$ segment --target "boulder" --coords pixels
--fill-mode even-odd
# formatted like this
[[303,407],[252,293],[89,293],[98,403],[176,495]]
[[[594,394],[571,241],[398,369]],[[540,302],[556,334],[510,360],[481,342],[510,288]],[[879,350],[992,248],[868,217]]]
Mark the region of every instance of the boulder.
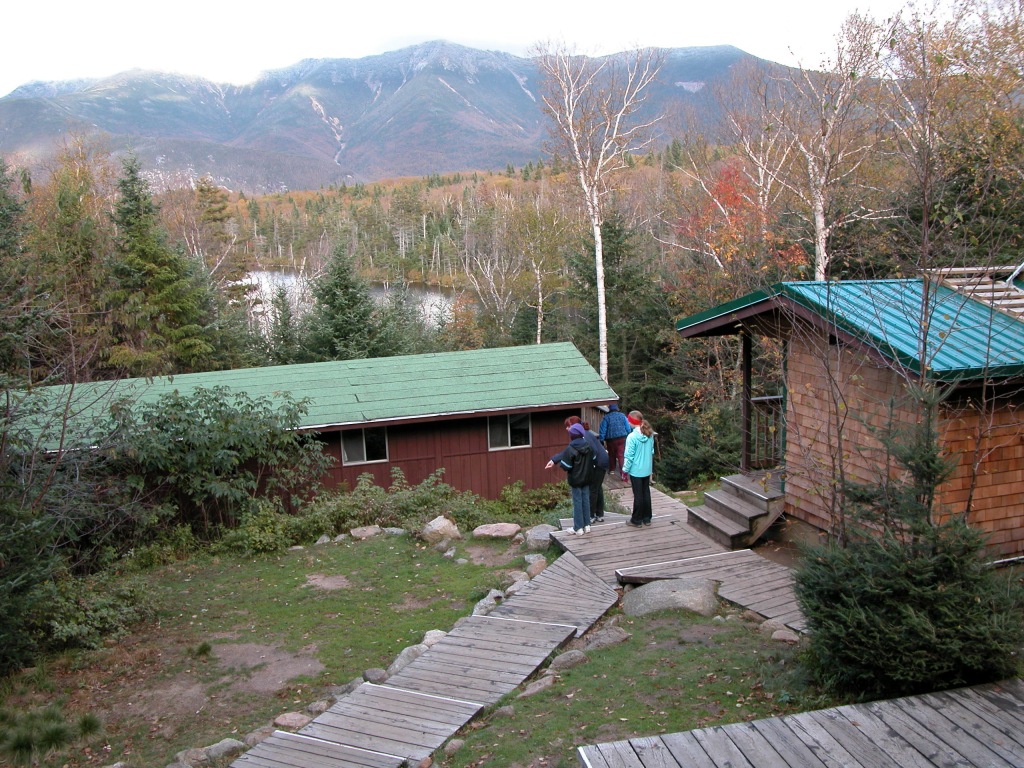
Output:
[[530,563],[527,569],[527,575],[532,579],[541,573],[547,567],[547,563],[546,559],[542,558]]
[[260,743],[274,733],[275,729],[273,726],[262,726],[246,735],[243,740],[246,745],[251,748]]
[[236,739],[231,738],[227,738],[205,748],[204,751],[211,761],[234,758],[247,750],[246,744]]
[[522,530],[520,525],[513,523],[493,523],[481,525],[474,529],[473,534],[473,538],[506,539],[512,539]]
[[556,678],[552,675],[546,675],[526,686],[522,693],[519,694],[517,698],[523,698],[534,695],[553,686]]
[[387,677],[393,676],[410,663],[416,659],[428,650],[428,646],[421,643],[416,645],[405,647],[387,669]]
[[791,644],[797,644],[801,641],[799,635],[795,632],[787,628],[778,630],[772,633],[771,638],[774,641],[783,642]]
[[445,541],[449,541],[460,539],[461,535],[455,523],[443,516],[438,516],[426,524],[420,533],[420,537],[429,544],[437,544]]
[[529,528],[525,534],[525,543],[528,550],[533,551],[545,551],[551,544],[551,533],[558,530],[555,526],[544,524]]
[[437,629],[426,632],[421,642],[429,648],[436,644],[446,637],[448,633]]
[[618,626],[606,626],[588,633],[582,639],[581,647],[582,651],[596,650],[616,645],[626,641],[630,638],[630,634]]
[[585,663],[590,660],[585,653],[579,650],[570,650],[556,656],[552,661],[548,668],[552,672],[557,672],[575,667]]
[[665,579],[649,583],[630,591],[624,595],[622,602],[623,613],[632,616],[640,616],[662,610],[686,610],[705,616],[713,616],[719,607],[716,595],[716,586],[714,582],[706,579]]
[[381,534],[382,530],[379,526],[375,525],[356,527],[350,531],[350,535],[357,540],[364,540]]
[[387,680],[388,674],[386,670],[379,668],[371,668],[363,671],[363,681],[373,684],[382,684]]
[[277,716],[273,722],[276,727],[296,731],[308,725],[312,720],[312,718],[304,714],[297,712],[288,712]]
[[504,599],[504,593],[499,590],[491,589],[486,597],[477,602],[473,610],[471,615],[486,615],[500,602]]

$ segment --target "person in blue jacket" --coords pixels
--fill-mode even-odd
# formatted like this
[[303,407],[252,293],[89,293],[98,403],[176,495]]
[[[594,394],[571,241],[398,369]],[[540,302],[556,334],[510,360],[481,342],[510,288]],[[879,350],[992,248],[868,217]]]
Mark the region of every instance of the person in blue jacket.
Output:
[[552,457],[545,466],[547,470],[559,464],[568,473],[573,505],[573,530],[576,535],[582,535],[591,531],[591,519],[589,499],[589,480],[579,485],[572,483],[572,468],[575,462],[581,460],[593,463],[593,452],[589,445],[585,436],[586,432],[582,424],[576,423],[567,427],[570,441],[566,449]]
[[613,403],[609,406],[609,412],[602,419],[598,436],[599,440],[603,442],[609,456],[608,472],[618,471],[622,480],[626,479],[623,471],[624,463],[624,447],[626,439],[631,430],[627,418],[618,408],[617,403]]
[[650,481],[653,470],[654,436],[653,429],[638,410],[630,411],[628,419],[634,430],[626,438],[624,469],[629,477],[634,498],[632,514],[628,524],[634,527],[652,526],[652,502],[650,488]]

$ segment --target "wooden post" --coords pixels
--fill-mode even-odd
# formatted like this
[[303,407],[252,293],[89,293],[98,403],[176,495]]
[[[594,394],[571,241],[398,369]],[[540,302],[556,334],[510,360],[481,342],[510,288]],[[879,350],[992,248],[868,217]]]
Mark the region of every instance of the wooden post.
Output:
[[745,331],[741,332],[742,352],[742,431],[741,472],[746,473],[750,471],[752,428],[751,422],[752,414],[752,377],[751,373],[752,363],[752,341],[749,332]]

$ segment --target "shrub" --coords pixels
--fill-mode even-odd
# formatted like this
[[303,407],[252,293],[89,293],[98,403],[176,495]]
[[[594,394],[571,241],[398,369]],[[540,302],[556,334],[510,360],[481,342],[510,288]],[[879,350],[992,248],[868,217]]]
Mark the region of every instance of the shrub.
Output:
[[31,662],[35,653],[38,639],[29,620],[34,604],[34,593],[38,584],[48,582],[60,565],[50,546],[50,535],[42,520],[26,520],[12,508],[0,508],[0,618],[0,676],[4,676]]
[[708,480],[734,470],[739,465],[742,442],[739,415],[734,405],[726,404],[710,408],[684,421],[663,450],[656,469],[659,481],[674,490],[687,489],[695,482]]
[[811,550],[796,575],[796,593],[808,622],[810,641],[806,662],[813,675],[828,689],[870,697],[892,697],[990,681],[1016,674],[1024,635],[1024,596],[1019,586],[982,563],[982,537],[959,518],[953,518],[910,543],[888,535],[854,543],[845,548],[835,546]]
[[153,615],[153,608],[143,584],[134,579],[105,574],[89,578],[61,578],[39,585],[32,595],[33,609],[27,617],[29,629],[49,651],[74,648],[98,649],[106,638],[119,638],[125,636],[132,625]]

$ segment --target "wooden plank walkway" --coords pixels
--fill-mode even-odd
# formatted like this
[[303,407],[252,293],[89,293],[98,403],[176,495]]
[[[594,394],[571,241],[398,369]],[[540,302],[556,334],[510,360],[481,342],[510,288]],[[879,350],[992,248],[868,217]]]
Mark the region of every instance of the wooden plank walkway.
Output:
[[652,504],[653,518],[651,527],[635,528],[624,522],[607,522],[592,526],[591,533],[576,537],[570,529],[551,533],[552,538],[559,547],[573,554],[607,584],[614,588],[620,585],[615,571],[625,568],[716,553],[727,552],[725,548],[695,531],[686,524],[686,508],[682,503],[660,492],[652,490]]
[[559,647],[576,634],[575,625],[543,623],[497,618],[492,615],[462,618],[443,639],[386,681],[385,686],[455,698],[484,705],[494,703],[521,684]]
[[616,571],[619,582],[641,584],[663,578],[706,578],[719,582],[718,594],[721,598],[754,611],[764,617],[781,621],[797,632],[806,631],[806,621],[799,607],[794,590],[792,571],[787,567],[768,560],[748,549],[724,552],[645,565],[621,568]]
[[576,626],[576,635],[580,636],[618,602],[618,594],[570,552],[566,552],[534,578],[515,595],[513,599],[505,600],[489,613],[489,617],[500,617],[528,621],[570,624]]
[[276,731],[255,748],[240,756],[232,765],[253,768],[399,768],[407,763],[405,758],[341,745],[289,732]]
[[579,762],[586,768],[883,768],[992,767],[1019,768],[1024,765],[1024,681],[1011,681],[924,695],[835,708],[652,737],[578,747]]
[[364,683],[352,693],[340,699],[329,710],[298,731],[301,735],[347,747],[391,755],[416,762],[428,756],[476,714],[483,706],[479,704]]

